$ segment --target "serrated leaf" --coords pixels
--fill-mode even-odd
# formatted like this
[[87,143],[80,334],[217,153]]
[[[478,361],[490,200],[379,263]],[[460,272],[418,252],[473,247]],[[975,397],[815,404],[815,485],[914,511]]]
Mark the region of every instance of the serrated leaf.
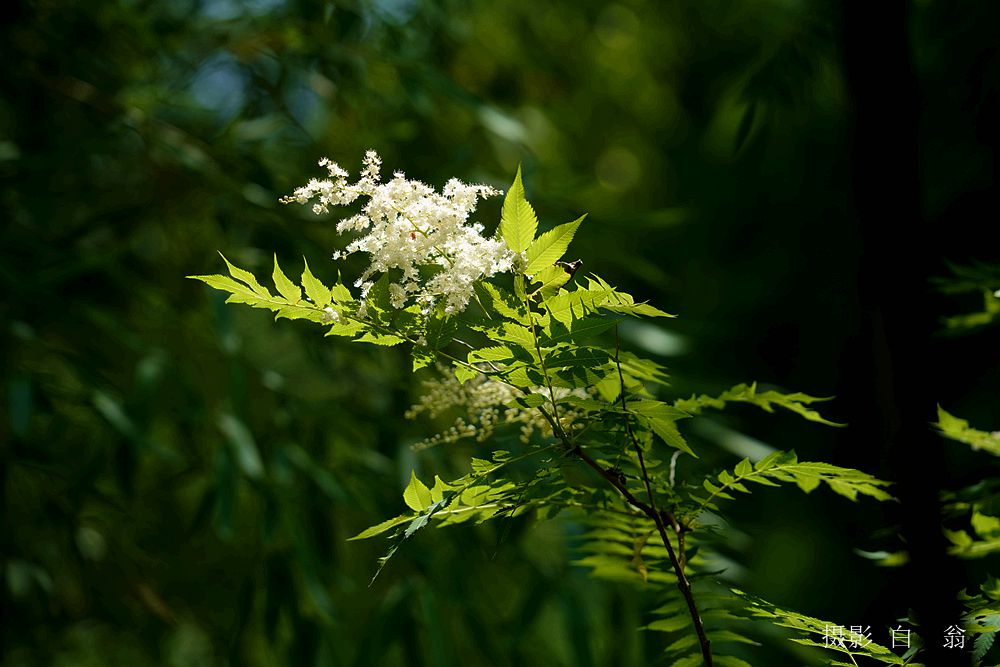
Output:
[[543,269],[533,276],[532,283],[540,283],[539,292],[544,296],[556,293],[560,287],[567,283],[570,279],[570,273],[559,264],[554,264]]
[[367,325],[355,320],[343,320],[333,324],[324,336],[338,336],[353,337],[367,329]]
[[422,512],[428,509],[434,502],[429,488],[415,476],[415,472],[411,472],[411,478],[409,483],[404,491],[403,498],[405,503],[412,509],[418,512]]
[[975,638],[974,645],[973,658],[976,660],[981,660],[989,651],[992,647],[994,643],[996,635],[996,631],[990,631],[982,634]]
[[275,253],[274,258],[274,266],[272,274],[272,278],[278,291],[289,303],[294,304],[298,303],[301,299],[301,289],[296,285],[284,274],[279,265],[277,258]]
[[584,215],[574,221],[560,225],[540,235],[526,251],[527,263],[525,274],[534,274],[551,265],[562,257],[566,251],[577,229],[587,215]]
[[500,232],[509,249],[518,254],[528,249],[536,234],[538,222],[537,217],[532,207],[526,198],[521,176],[521,169],[519,165],[514,181],[507,192],[504,201],[501,215]]
[[514,359],[514,352],[507,346],[489,346],[477,350],[473,350],[468,353],[468,362],[475,363],[487,361],[510,361]]
[[534,408],[545,404],[546,400],[542,394],[536,393],[532,393],[524,396],[520,396],[513,399],[513,403],[523,408],[528,409]]
[[826,419],[816,411],[806,407],[813,403],[826,401],[831,399],[810,396],[800,392],[784,393],[774,390],[758,391],[756,383],[742,384],[733,387],[717,397],[704,395],[676,401],[674,406],[692,415],[698,414],[707,408],[722,409],[730,402],[743,402],[755,405],[768,412],[774,412],[774,407],[780,407],[796,413],[808,420],[833,426],[845,426]]
[[480,281],[475,284],[476,294],[486,312],[491,315],[497,312],[504,318],[523,324],[528,324],[530,320],[523,304],[514,295],[491,283],[484,281]]
[[365,342],[383,346],[393,346],[405,342],[405,339],[392,334],[379,333],[368,330],[365,334],[355,339],[355,342]]
[[283,318],[294,320],[303,319],[319,323],[324,323],[324,313],[312,307],[291,305],[280,308],[275,315],[275,320]]
[[975,450],[983,450],[995,456],[1000,456],[1000,435],[972,428],[967,420],[961,419],[950,414],[938,405],[938,421],[936,425],[945,436],[953,440],[967,444]]
[[268,290],[261,286],[254,275],[250,272],[235,266],[223,255],[219,253],[223,259],[233,277],[247,284],[253,292],[260,296],[267,298],[273,298]]
[[402,515],[385,521],[366,529],[352,537],[348,538],[349,541],[368,539],[384,533],[397,526],[412,521],[413,515]]
[[354,299],[347,287],[338,282],[331,287],[331,297],[333,302],[340,304],[348,304],[353,303]]
[[435,355],[425,347],[416,345],[411,349],[412,363],[412,369],[414,372],[430,365],[435,361]]
[[303,257],[304,263],[304,269],[301,278],[302,285],[306,294],[313,303],[319,308],[325,308],[332,300],[331,290],[327,287],[312,274],[309,268],[308,262]]
[[731,489],[747,492],[747,488],[741,482],[754,482],[775,487],[777,482],[793,483],[808,494],[824,483],[833,491],[853,501],[861,494],[882,501],[891,500],[892,496],[884,489],[891,484],[856,469],[844,468],[821,462],[799,462],[794,452],[773,452],[753,466],[745,459],[739,463],[733,473],[724,470],[716,476],[721,486],[713,488],[704,487],[712,494],[707,498],[697,501],[701,507],[706,507],[716,497],[726,497],[725,492]]
[[480,374],[479,371],[468,366],[456,364],[454,367],[454,373],[456,378],[460,384],[464,384],[467,381],[476,377]]
[[216,289],[233,293],[245,293],[252,296],[258,296],[247,286],[229,277],[224,276],[217,274],[212,275],[196,275],[186,276],[187,278],[201,281]]

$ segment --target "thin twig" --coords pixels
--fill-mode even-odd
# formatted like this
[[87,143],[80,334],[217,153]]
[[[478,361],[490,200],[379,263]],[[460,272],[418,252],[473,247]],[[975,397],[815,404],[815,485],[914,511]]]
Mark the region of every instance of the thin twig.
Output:
[[[712,667],[712,658],[710,644],[694,599],[691,585],[686,576],[686,558],[684,534],[685,529],[669,511],[660,512],[657,508],[642,449],[631,427],[631,419],[627,409],[625,384],[620,359],[620,336],[617,323],[615,327],[616,343],[614,359],[617,367],[620,381],[620,401],[624,415],[626,431],[633,445],[639,464],[643,482],[649,498],[649,514],[654,521],[677,575],[677,584],[687,604],[698,638],[705,666]],[[664,518],[669,521],[677,536],[678,546],[676,555],[667,535]]]

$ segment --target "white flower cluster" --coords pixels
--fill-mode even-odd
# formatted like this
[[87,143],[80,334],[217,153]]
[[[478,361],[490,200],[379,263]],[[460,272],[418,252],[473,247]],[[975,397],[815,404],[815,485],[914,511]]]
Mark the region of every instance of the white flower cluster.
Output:
[[402,309],[415,300],[425,313],[441,300],[448,314],[464,311],[473,294],[473,285],[478,280],[511,270],[515,256],[501,239],[484,237],[482,224],[466,224],[479,199],[501,194],[497,189],[484,185],[468,185],[456,179],[450,180],[440,193],[424,183],[408,179],[398,171],[389,182],[380,183],[381,158],[373,151],[367,151],[359,179],[353,184],[348,182],[349,174],[338,165],[324,158],[319,164],[327,169],[330,178],[312,180],[281,201],[305,204],[314,200],[313,211],[318,214],[326,213],[330,206],[350,204],[362,196],[368,198],[360,214],[341,220],[337,225],[338,232],[367,232],[347,246],[345,253],[335,253],[334,260],[357,251],[370,254],[371,263],[355,283],[365,296],[379,276],[393,269],[401,269],[401,277],[388,286],[392,307]]
[[[421,414],[427,414],[431,419],[456,409],[461,413],[450,428],[417,444],[414,448],[419,449],[454,442],[467,438],[475,438],[479,443],[489,439],[497,428],[506,425],[520,425],[520,441],[527,443],[534,433],[544,436],[552,436],[552,427],[537,409],[524,409],[512,404],[514,399],[522,394],[511,386],[481,374],[461,384],[447,366],[438,365],[439,377],[423,381],[425,392],[416,403],[404,414],[409,419],[414,419]],[[561,425],[568,428],[582,413],[561,405],[559,416]],[[581,389],[554,388],[557,400],[569,394],[587,397],[586,391]],[[539,388],[535,391],[548,395],[548,389]]]

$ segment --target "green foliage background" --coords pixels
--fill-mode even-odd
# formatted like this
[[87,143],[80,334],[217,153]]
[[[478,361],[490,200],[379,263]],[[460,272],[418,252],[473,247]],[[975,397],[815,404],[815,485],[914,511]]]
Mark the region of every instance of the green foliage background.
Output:
[[[474,445],[413,454],[422,427],[400,419],[415,392],[407,356],[324,339],[305,326],[222,305],[223,297],[183,277],[215,269],[221,248],[239,265],[266,276],[272,255],[309,258],[316,275],[332,283],[333,228],[276,200],[312,175],[323,154],[353,167],[365,148],[377,148],[388,166],[436,185],[453,176],[506,186],[519,161],[543,221],[590,215],[574,247],[590,269],[681,317],[664,328],[634,327],[622,335],[671,367],[678,396],[720,390],[751,377],[817,395],[844,394],[844,352],[858,332],[856,271],[861,253],[851,200],[850,99],[843,66],[841,8],[835,2],[555,2],[542,5],[478,2],[247,0],[80,2],[24,0],[6,4],[0,31],[0,267],[4,417],[0,422],[0,537],[3,665],[640,665],[657,660],[663,638],[635,631],[657,600],[587,578],[570,549],[582,526],[524,521],[426,534],[367,588],[381,545],[345,539],[399,509],[399,495],[413,470],[426,479],[469,457]],[[943,226],[942,255],[956,261],[997,258],[962,233],[995,216],[998,75],[987,8],[955,14],[933,1],[914,5],[910,40],[925,99],[921,137],[924,213]],[[873,510],[774,489],[739,508],[746,542],[733,546],[745,590],[801,611],[851,624],[872,624],[906,605],[889,577],[851,549],[885,547],[873,531],[892,522]],[[894,477],[872,434],[840,433],[747,412],[696,419],[690,437],[714,440],[742,458],[764,444]],[[950,352],[957,370],[941,402],[982,429],[996,429],[996,344],[966,343]],[[946,475],[972,478],[976,461],[949,450]],[[499,220],[499,204],[482,208],[481,221]]]

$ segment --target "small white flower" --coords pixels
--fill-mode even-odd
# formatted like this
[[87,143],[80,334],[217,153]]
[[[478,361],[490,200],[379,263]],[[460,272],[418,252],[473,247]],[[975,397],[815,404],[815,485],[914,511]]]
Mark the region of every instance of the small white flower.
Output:
[[[406,418],[413,419],[422,414],[434,419],[449,411],[456,412],[460,415],[451,427],[415,446],[419,449],[473,437],[482,442],[489,438],[496,429],[504,425],[518,425],[522,442],[528,442],[535,433],[547,437],[552,437],[551,425],[538,410],[518,407],[512,400],[521,396],[521,392],[504,383],[480,374],[461,385],[449,367],[438,364],[439,375],[424,382],[424,392],[417,401],[406,413]],[[568,429],[572,423],[582,417],[584,413],[567,406],[561,409],[560,421]],[[589,394],[583,389],[553,388],[557,399],[570,395],[586,398]],[[533,390],[548,397],[548,390],[540,387]]]
[[[363,298],[379,276],[396,268],[403,274],[401,280],[389,286],[392,306],[401,310],[414,300],[426,315],[438,301],[443,301],[446,313],[458,313],[466,308],[473,294],[474,284],[479,280],[512,270],[515,261],[521,261],[499,239],[483,237],[484,227],[477,223],[469,224],[468,219],[480,199],[501,194],[498,190],[486,185],[471,185],[452,178],[439,193],[425,183],[407,179],[402,172],[396,172],[388,182],[380,183],[381,158],[373,151],[367,151],[363,161],[364,165],[357,183],[348,184],[349,174],[338,165],[325,158],[319,164],[328,170],[329,179],[314,179],[281,201],[303,203],[314,201],[313,209],[317,214],[327,212],[330,206],[350,204],[360,197],[368,197],[360,213],[342,220],[336,226],[338,233],[365,232],[348,244],[345,253],[335,252],[334,260],[356,252],[368,253],[371,262],[354,285],[361,287]],[[424,282],[421,277],[420,267],[436,267],[436,272]]]
[[335,323],[341,321],[341,315],[331,307],[327,306],[329,307],[324,308],[321,318],[324,322],[333,322]]

